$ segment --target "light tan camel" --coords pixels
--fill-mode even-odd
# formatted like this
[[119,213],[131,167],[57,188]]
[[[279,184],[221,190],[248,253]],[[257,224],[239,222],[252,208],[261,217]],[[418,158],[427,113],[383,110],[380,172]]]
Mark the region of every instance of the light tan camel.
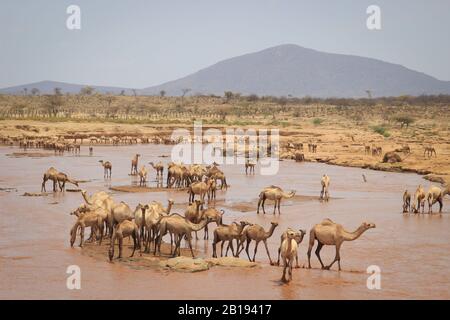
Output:
[[[270,255],[267,245],[267,239],[271,237],[275,229],[279,224],[276,222],[271,222],[270,230],[266,232],[263,227],[257,224],[248,227],[244,230],[246,241],[246,251],[249,261],[255,262],[256,255],[258,246],[261,241],[264,243],[269,260],[271,265],[274,265]],[[252,240],[255,240],[255,245],[253,259],[250,258],[249,251],[249,247]],[[238,248],[239,250],[239,243]]]
[[136,212],[135,221],[138,225],[142,231],[141,237],[145,243],[145,252],[149,252],[150,250],[151,243],[155,243],[155,240],[157,236],[159,219],[163,216],[169,215],[173,206],[174,202],[171,198],[170,200],[169,198],[167,208],[164,208],[160,202],[155,201],[145,206],[143,211],[141,208],[141,212]]
[[138,173],[138,160],[140,156],[140,154],[135,154],[135,155],[131,161],[131,170],[130,174],[133,175],[137,175]]
[[420,213],[420,209],[422,209],[422,213],[424,213],[424,211],[426,196],[424,189],[422,186],[423,185],[419,185],[414,195],[414,199],[412,211],[415,213]]
[[73,179],[72,179],[66,174],[62,172],[58,172],[58,174],[56,175],[60,191],[64,191],[66,182],[68,182],[78,187],[79,186],[77,181]]
[[212,184],[212,180],[208,178],[205,182],[201,181],[192,183],[189,187],[188,194],[189,192],[189,201],[190,203],[194,201],[194,199],[195,195],[199,195],[201,201],[204,203],[205,199],[205,196],[210,188]]
[[[70,211],[70,215],[73,215],[79,218],[84,214],[89,212],[93,212],[101,216],[102,220],[102,223],[106,228],[103,229],[107,231],[108,225],[108,213],[104,208],[96,206],[90,206],[85,203],[80,205],[79,204],[78,208],[71,212]],[[91,234],[88,240],[92,240],[95,235],[95,229],[94,231],[91,227]]]
[[321,179],[321,185],[322,187],[319,200],[329,201],[329,194],[330,178],[325,173]]
[[[280,246],[278,250],[278,256],[277,263],[276,263],[279,267],[280,263],[280,255],[282,247],[282,244],[283,242],[287,237],[288,232],[293,232],[294,234],[294,238],[298,245],[303,241],[304,236],[306,233],[306,231],[301,229],[299,230],[298,231],[290,228],[288,228],[281,236]],[[296,261],[296,265],[295,268],[299,268],[298,260],[298,256],[297,252],[295,257]]]
[[[200,200],[195,200],[193,203],[189,204],[189,205],[185,212],[185,218],[191,222],[194,223],[198,223],[201,221],[201,217],[200,208],[202,206],[203,202]],[[196,231],[196,238],[198,241],[198,236]]]
[[87,213],[80,215],[72,228],[70,232],[71,237],[70,242],[71,248],[75,242],[79,227],[81,229],[80,233],[80,237],[81,237],[79,246],[83,248],[84,240],[84,232],[86,227],[90,227],[93,235],[98,228],[100,235],[100,240],[99,244],[101,244],[103,236],[103,220],[101,216],[95,212],[87,212]]
[[255,174],[255,166],[256,164],[248,159],[247,159],[245,163],[245,169],[246,175],[251,174]]
[[279,187],[272,185],[272,186],[264,188],[260,193],[259,195],[259,199],[257,209],[257,214],[259,214],[259,209],[261,204],[262,206],[263,212],[265,215],[265,210],[264,206],[266,199],[273,200],[274,202],[274,209],[273,214],[275,214],[277,206],[278,208],[278,213],[281,214],[280,209],[281,200],[284,198],[291,198],[295,195],[295,191],[291,191],[290,193],[286,193]]
[[403,196],[403,213],[408,213],[411,209],[411,196],[407,189],[404,193]]
[[158,162],[157,164],[152,163],[154,162],[149,162],[149,163],[156,171],[156,176],[157,180],[162,179],[163,176],[164,166],[162,162]]
[[[283,260],[283,272],[281,280],[282,282],[286,283],[292,280],[292,272],[294,257],[297,257],[298,253],[297,252],[298,245],[295,239],[295,233],[291,230],[287,230],[285,239],[281,242],[281,256]],[[286,271],[288,271],[288,279],[286,279]]]
[[147,181],[147,176],[148,172],[145,166],[142,166],[138,173],[140,180],[139,185],[141,186],[145,186]]
[[[211,207],[206,209],[201,212],[200,220],[207,218],[209,218],[211,222],[216,222],[217,227],[218,226],[222,225],[224,210],[220,210],[220,211],[214,208]],[[208,223],[205,227],[204,232],[204,240],[209,239],[209,236]]]
[[116,226],[115,226],[110,244],[110,247],[108,253],[110,261],[112,261],[114,257],[114,248],[116,239],[118,239],[119,250],[119,254],[118,259],[122,258],[123,239],[130,236],[133,238],[133,249],[132,253],[130,257],[133,257],[136,249],[138,246],[140,250],[140,255],[142,255],[142,249],[141,251],[142,246],[140,245],[139,236],[139,232],[138,227],[134,221],[125,220]]
[[450,190],[449,192],[450,187],[447,186],[446,188],[442,189],[438,187],[434,186],[431,186],[428,191],[426,195],[426,197],[428,204],[428,212],[432,214],[432,207],[437,201],[439,204],[439,213],[442,213],[443,203],[443,199],[446,195],[450,194]]
[[[242,232],[247,225],[251,225],[251,223],[244,221],[240,221],[240,223],[233,222],[231,225],[222,225],[218,227],[214,230],[214,238],[212,246],[213,248],[213,257],[215,258],[217,257],[216,250],[216,245],[221,241],[221,256],[223,256],[223,247],[225,242],[228,241],[232,252],[233,256],[235,256],[234,250],[232,242],[234,240],[239,241]],[[236,248],[237,250],[240,248]]]
[[219,180],[221,181],[220,190],[227,189],[228,189],[228,185],[227,183],[225,174],[222,172],[218,172],[213,175],[212,175],[210,179],[212,179],[216,181],[217,184],[217,180]]
[[174,236],[175,242],[175,248],[173,254],[174,257],[178,253],[180,256],[180,247],[181,241],[184,236],[187,241],[193,258],[195,258],[191,243],[192,235],[192,231],[198,231],[204,228],[210,221],[209,219],[205,219],[196,225],[180,215],[175,213],[169,216],[162,222],[160,222],[160,227],[158,241],[158,250],[160,253],[160,249],[162,238],[167,232],[171,232]]
[[208,201],[212,200],[216,200],[216,191],[217,187],[216,180],[212,179],[211,178],[211,183],[209,188],[207,192]]
[[111,162],[107,161],[99,160],[104,169],[104,178],[111,178],[112,170],[112,166]]
[[[340,248],[344,241],[352,241],[358,239],[367,229],[375,228],[375,224],[363,222],[354,232],[349,232],[344,229],[342,225],[334,223],[331,219],[325,219],[319,224],[314,225],[310,232],[309,246],[307,255],[308,257],[308,268],[311,268],[310,259],[312,249],[316,240],[317,240],[318,244],[315,252],[323,269],[329,270],[337,260],[339,271],[341,270],[340,261]],[[325,267],[320,256],[320,252],[323,246],[324,245],[334,245],[336,248],[336,253],[335,258],[331,264]]]
[[41,187],[41,192],[46,192],[45,183],[46,185],[47,180],[51,180],[53,183],[53,191],[56,192],[56,186],[58,179],[58,174],[59,172],[54,167],[50,167],[44,174],[43,177],[43,181]]

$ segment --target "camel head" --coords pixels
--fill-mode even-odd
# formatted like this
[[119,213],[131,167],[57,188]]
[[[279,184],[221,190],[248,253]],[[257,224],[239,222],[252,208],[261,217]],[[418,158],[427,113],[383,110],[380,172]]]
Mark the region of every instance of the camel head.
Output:
[[195,203],[197,208],[201,206],[201,205],[205,203],[201,200],[197,200],[199,199],[195,200]]
[[295,238],[296,234],[294,230],[290,229],[288,230],[287,230],[286,234],[287,238],[291,240]]
[[278,223],[274,221],[273,222],[272,220],[271,225],[275,227],[278,226]]
[[168,204],[173,205],[174,204],[174,200],[173,199],[169,199],[168,202]]
[[367,230],[372,228],[376,228],[376,225],[373,223],[371,223],[363,222],[361,226],[362,226],[364,230]]
[[240,220],[240,225],[243,227],[248,226],[246,225],[252,226],[253,224],[247,221],[243,220],[241,222]]

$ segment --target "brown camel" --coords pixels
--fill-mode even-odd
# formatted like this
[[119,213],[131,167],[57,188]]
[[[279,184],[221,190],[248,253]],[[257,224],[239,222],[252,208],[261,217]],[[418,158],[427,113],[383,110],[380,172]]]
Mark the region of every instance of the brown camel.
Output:
[[[283,260],[283,267],[284,265],[281,281],[286,283],[292,280],[292,272],[294,257],[297,257],[297,251],[298,245],[295,239],[295,232],[291,230],[287,230],[285,239],[281,242],[281,256]],[[288,277],[290,278],[286,279],[286,271],[288,271]]]
[[[111,162],[108,161],[104,162],[103,160],[99,160],[99,161],[104,168],[104,178],[111,178],[112,170],[112,166]],[[108,174],[109,172],[109,176]]]
[[77,181],[73,179],[70,178],[67,174],[60,172],[58,172],[57,177],[58,184],[60,189],[60,191],[64,191],[66,182],[68,182],[78,187],[79,186]]
[[321,185],[322,187],[319,199],[321,200],[328,201],[329,201],[329,191],[330,179],[325,173],[321,179]]
[[[244,231],[245,237],[247,242],[246,247],[246,251],[249,261],[255,262],[256,255],[258,246],[261,240],[264,243],[269,260],[271,265],[273,264],[267,245],[267,239],[271,237],[275,229],[279,224],[276,222],[271,222],[270,230],[266,232],[263,227],[257,224],[247,227]],[[256,241],[255,245],[253,259],[250,258],[249,251],[249,247],[252,240]],[[239,243],[238,248],[239,250]]]
[[50,167],[44,174],[43,177],[43,181],[41,187],[41,192],[46,192],[45,183],[46,185],[47,180],[52,180],[53,184],[53,191],[56,192],[56,186],[58,179],[58,173],[59,173],[54,167]]
[[175,213],[166,218],[163,222],[160,223],[160,233],[158,239],[158,250],[160,253],[160,249],[162,238],[167,232],[171,232],[174,236],[175,242],[175,248],[173,254],[174,257],[178,253],[180,256],[180,247],[181,241],[184,237],[187,241],[193,258],[195,258],[193,250],[191,240],[193,231],[198,231],[204,228],[210,221],[208,218],[203,220],[199,223],[195,224],[180,215]]
[[246,225],[252,225],[246,221],[240,221],[240,223],[233,222],[231,225],[221,225],[214,230],[214,238],[212,246],[213,248],[213,257],[216,258],[217,256],[216,251],[216,247],[217,243],[221,242],[221,256],[223,256],[223,247],[225,242],[228,241],[233,255],[234,257],[235,255],[233,246],[232,241],[236,239],[239,243],[240,236]]
[[133,175],[137,175],[138,173],[138,160],[140,156],[140,154],[135,154],[134,158],[131,161],[131,173],[129,174]]
[[[342,225],[334,223],[331,219],[324,219],[320,224],[317,224],[311,229],[310,233],[309,246],[307,255],[308,257],[308,268],[311,268],[310,259],[312,249],[316,240],[317,240],[318,244],[315,252],[323,269],[329,270],[337,260],[339,271],[341,270],[340,261],[340,247],[344,241],[352,241],[358,239],[367,229],[375,228],[375,224],[363,222],[354,232],[349,232],[344,229]],[[336,248],[336,253],[335,258],[331,264],[325,267],[320,256],[320,252],[323,246],[324,245],[334,245]]]
[[403,213],[408,213],[411,209],[411,196],[407,189],[404,193],[403,196]]
[[155,164],[153,162],[149,162],[149,163],[156,171],[156,176],[157,180],[162,179],[163,176],[164,166],[162,162]]
[[189,202],[193,202],[196,194],[199,195],[201,201],[204,203],[205,197],[212,184],[212,180],[207,178],[205,182],[201,181],[192,183],[189,187],[189,192],[188,190],[189,196]]
[[424,146],[424,158],[426,155],[429,159],[430,158],[433,156],[433,153],[436,158],[437,156],[436,151],[434,147],[430,146],[426,146],[425,148]]
[[[304,236],[306,233],[306,231],[301,229],[297,231],[293,229],[289,228],[281,235],[281,240],[279,249],[278,250],[278,256],[277,263],[276,263],[279,267],[280,263],[280,255],[282,247],[283,242],[287,237],[288,232],[293,232],[294,234],[294,238],[298,245],[303,241]],[[297,252],[295,257],[296,261],[296,265],[295,268],[299,268],[298,260],[298,256]]]
[[257,209],[257,214],[259,214],[259,209],[261,204],[262,206],[263,212],[265,215],[265,210],[264,206],[266,199],[273,200],[274,202],[274,209],[273,214],[275,214],[277,206],[278,208],[278,213],[281,214],[280,209],[281,200],[284,198],[291,198],[295,195],[295,191],[291,191],[290,193],[286,193],[279,187],[273,185],[265,188],[261,191],[259,195],[259,199]]
[[110,244],[109,253],[108,251],[110,261],[112,261],[114,256],[114,247],[116,239],[118,239],[119,250],[119,254],[118,259],[122,258],[123,238],[130,236],[133,238],[133,249],[132,253],[130,257],[133,257],[136,249],[138,246],[140,250],[140,255],[142,255],[141,245],[139,239],[139,231],[138,227],[134,221],[125,220],[115,226],[114,230]]
[[439,204],[439,213],[442,213],[443,203],[443,199],[446,195],[450,194],[450,187],[447,186],[446,188],[442,189],[438,187],[434,186],[431,186],[426,195],[426,197],[428,204],[428,213],[432,213],[432,207],[437,201]]
[[95,230],[99,229],[100,236],[100,240],[99,244],[101,244],[103,235],[103,221],[102,216],[94,212],[89,212],[80,215],[72,228],[70,232],[71,237],[70,244],[72,248],[76,238],[78,232],[78,228],[81,228],[80,235],[81,237],[79,246],[82,247],[84,243],[84,232],[86,227],[90,227],[92,232],[90,233],[95,233]]
[[[211,222],[216,222],[217,226],[223,225],[222,224],[224,210],[220,210],[220,213],[217,209],[213,208],[207,208],[201,212],[200,220],[207,218],[209,218]],[[204,240],[209,239],[209,234],[208,225],[206,225],[204,231]]]
[[[200,200],[195,200],[194,202],[190,204],[185,212],[185,218],[191,222],[194,223],[199,223],[201,220],[200,207],[202,206],[203,202]],[[198,236],[196,231],[196,238],[198,241]]]

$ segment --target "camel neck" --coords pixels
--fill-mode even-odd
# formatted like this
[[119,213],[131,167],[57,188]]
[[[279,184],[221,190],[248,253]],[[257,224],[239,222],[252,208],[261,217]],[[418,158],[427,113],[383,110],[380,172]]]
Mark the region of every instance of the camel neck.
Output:
[[345,242],[346,241],[352,241],[360,237],[366,230],[363,226],[361,226],[353,232],[349,232],[344,230],[343,234]]
[[266,238],[270,238],[271,237],[273,233],[275,228],[276,228],[276,225],[273,225],[272,223],[271,227],[268,232],[265,233],[266,237]]

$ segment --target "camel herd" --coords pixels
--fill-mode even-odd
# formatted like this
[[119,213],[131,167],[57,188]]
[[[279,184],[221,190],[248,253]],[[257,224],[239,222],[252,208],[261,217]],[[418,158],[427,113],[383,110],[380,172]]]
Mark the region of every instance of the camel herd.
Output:
[[[270,228],[266,230],[261,226],[244,220],[227,224],[224,221],[225,210],[217,210],[214,206],[203,207],[208,199],[208,206],[215,197],[215,191],[222,188],[226,190],[228,186],[225,175],[216,163],[205,165],[194,164],[189,166],[170,162],[167,166],[166,188],[187,188],[189,203],[183,213],[171,212],[175,202],[169,198],[166,208],[159,202],[139,203],[134,209],[122,201],[118,202],[109,194],[103,191],[97,192],[90,196],[83,189],[81,192],[84,202],[70,213],[77,218],[70,232],[70,243],[73,247],[78,235],[80,238],[79,247],[85,244],[85,229],[90,227],[90,235],[87,241],[101,243],[106,236],[111,240],[107,255],[111,262],[115,257],[115,248],[117,243],[119,249],[117,258],[122,258],[123,239],[130,237],[133,242],[132,257],[138,249],[140,254],[153,252],[153,255],[163,255],[161,246],[166,236],[170,238],[170,250],[168,254],[173,257],[181,255],[181,241],[185,241],[194,259],[195,255],[192,244],[193,232],[197,240],[199,231],[204,230],[203,240],[209,240],[209,227],[213,222],[212,257],[218,257],[218,248],[220,244],[220,256],[227,256],[230,251],[233,257],[239,257],[244,250],[249,261],[255,261],[259,245],[262,241],[271,266],[283,264],[282,282],[289,282],[292,278],[292,268],[299,267],[297,250],[307,231],[289,228],[281,234],[276,264],[272,259],[267,242],[278,226],[278,222],[271,222]],[[340,225],[327,219],[314,226],[310,233],[308,253],[308,267],[311,267],[310,256],[313,245],[317,242],[316,254],[323,269],[329,269],[336,261],[341,271],[339,250],[343,242],[355,240],[365,231],[376,226],[371,223],[363,223],[355,232],[348,232]],[[273,214],[281,214],[280,206],[281,200],[295,197],[295,191],[285,192],[278,186],[272,185],[263,189],[259,194],[257,209],[257,215],[261,206],[265,215],[264,203],[268,199],[274,202]],[[45,188],[45,181],[52,180],[56,191],[56,183],[70,182],[77,185],[76,181],[60,173],[51,167],[44,175],[43,188]],[[148,174],[144,165],[138,170],[140,155],[135,153],[131,161],[131,174],[140,176],[140,184],[146,183]],[[319,253],[324,245],[334,245],[336,249],[336,257],[330,265],[324,266]],[[330,178],[326,175],[322,175],[320,200],[329,201]],[[165,164],[149,162],[156,173],[157,180],[162,182]],[[104,178],[111,178],[112,164],[108,161],[99,160],[104,167]],[[245,162],[246,174],[254,172],[254,163]],[[249,253],[252,241],[254,245],[253,252]]]
[[431,186],[426,193],[422,185],[419,185],[415,191],[413,199],[411,201],[411,194],[406,189],[403,195],[403,213],[411,212],[416,214],[421,212],[423,214],[425,211],[425,203],[428,202],[428,214],[434,213],[432,209],[434,204],[439,203],[439,213],[442,213],[443,205],[443,200],[446,195],[450,195],[450,186],[446,186],[442,189],[435,186]]

